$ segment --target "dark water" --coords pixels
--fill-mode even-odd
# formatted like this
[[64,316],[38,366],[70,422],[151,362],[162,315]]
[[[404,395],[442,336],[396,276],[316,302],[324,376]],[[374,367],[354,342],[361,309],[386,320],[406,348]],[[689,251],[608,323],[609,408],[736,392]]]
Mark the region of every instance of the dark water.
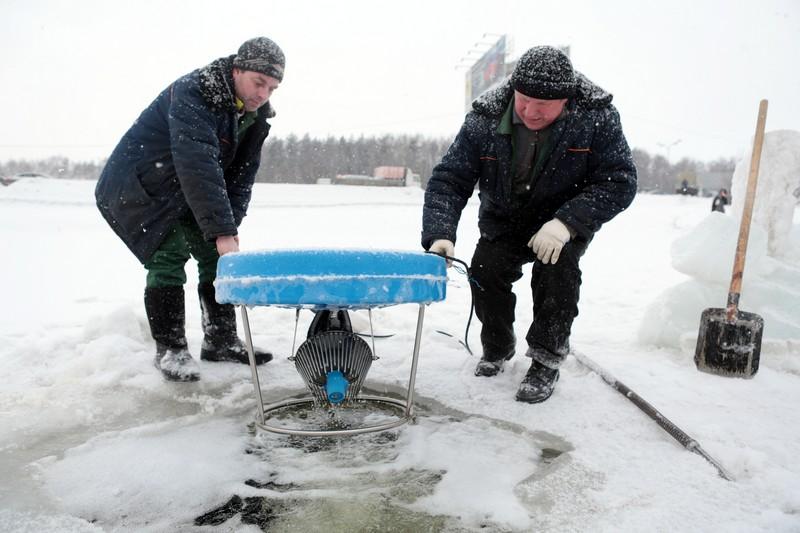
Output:
[[[254,525],[264,531],[279,532],[462,532],[471,531],[496,532],[513,531],[491,522],[464,524],[459,517],[429,513],[413,507],[415,502],[433,493],[448,471],[398,467],[394,462],[410,443],[401,436],[413,426],[404,426],[388,431],[345,437],[301,437],[280,435],[253,427],[247,453],[257,455],[269,467],[270,473],[262,479],[243,479],[243,490],[195,519],[195,526],[213,526],[220,530],[235,530],[238,524]],[[276,416],[281,425],[311,429],[348,427],[362,423],[365,417],[373,424],[398,416],[391,406],[383,408],[352,409],[286,408]],[[545,467],[573,448],[568,443],[554,435],[532,431],[510,422],[481,418],[482,427],[488,423],[492,429],[491,438],[522,437],[530,444],[530,453],[540,467]],[[479,418],[444,406],[435,401],[423,398],[417,400],[415,425],[425,432],[435,432],[456,424],[466,424]],[[534,479],[536,472],[524,473]]]

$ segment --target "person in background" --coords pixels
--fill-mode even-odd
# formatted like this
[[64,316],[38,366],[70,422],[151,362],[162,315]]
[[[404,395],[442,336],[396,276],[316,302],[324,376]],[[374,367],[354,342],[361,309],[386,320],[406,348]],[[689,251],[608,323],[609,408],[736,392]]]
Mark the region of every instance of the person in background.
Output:
[[[170,83],[141,114],[119,142],[101,173],[95,192],[97,205],[104,219],[146,268],[145,307],[152,336],[156,343],[155,365],[169,381],[194,381],[199,379],[199,368],[189,352],[185,332],[185,265],[191,256],[197,261],[199,274],[198,292],[202,313],[203,340],[200,358],[206,361],[248,363],[248,354],[237,334],[234,306],[216,303],[214,283],[219,256],[239,250],[238,228],[247,212],[256,173],[259,167],[262,147],[271,126],[266,120],[276,115],[268,100],[284,78],[285,56],[279,46],[264,36],[245,41],[234,55],[220,58]],[[273,359],[269,352],[255,351],[258,365]]]
[[533,261],[531,284],[534,317],[526,337],[530,367],[516,393],[516,400],[535,404],[549,399],[559,377],[559,368],[569,352],[569,339],[573,320],[577,316],[581,273],[578,262],[598,229],[631,204],[636,192],[636,169],[615,108],[611,104],[612,96],[574,70],[568,57],[556,48],[538,45],[521,56],[510,78],[475,101],[452,145],[432,173],[426,189],[422,221],[422,246],[431,252],[453,257],[460,214],[478,184],[480,200],[479,221],[480,236],[471,263],[472,285],[476,314],[482,324],[481,339],[483,354],[475,369],[475,376],[492,377],[502,371],[504,363],[515,355],[516,343],[514,328],[516,298],[511,285],[522,277],[522,266]]
[[712,199],[712,212],[716,211],[724,213],[725,211],[725,206],[730,204],[730,200],[728,192],[726,188],[721,188],[716,196]]

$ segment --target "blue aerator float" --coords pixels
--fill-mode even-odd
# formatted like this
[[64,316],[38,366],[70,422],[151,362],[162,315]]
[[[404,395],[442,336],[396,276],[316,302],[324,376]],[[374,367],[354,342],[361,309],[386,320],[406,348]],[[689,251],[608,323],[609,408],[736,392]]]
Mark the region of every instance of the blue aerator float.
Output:
[[[215,284],[217,301],[240,306],[257,404],[257,424],[260,428],[277,433],[306,436],[349,435],[387,430],[404,424],[412,418],[414,390],[425,306],[446,297],[446,263],[442,257],[421,252],[357,250],[310,249],[306,250],[274,250],[226,254],[219,259]],[[308,397],[287,399],[265,406],[253,353],[253,346],[247,311],[248,306],[275,306],[296,309],[295,340],[300,309],[310,309],[316,312],[305,341],[290,356],[310,393]],[[368,309],[372,330],[372,309],[415,302],[419,309],[407,394],[404,400],[383,396],[366,396],[359,393],[372,362],[376,359],[373,334],[372,348],[352,330],[348,310]],[[390,422],[343,429],[310,429],[281,427],[271,423],[270,416],[277,410],[296,405],[320,405],[343,409],[356,404],[387,404],[401,410],[403,414]]]

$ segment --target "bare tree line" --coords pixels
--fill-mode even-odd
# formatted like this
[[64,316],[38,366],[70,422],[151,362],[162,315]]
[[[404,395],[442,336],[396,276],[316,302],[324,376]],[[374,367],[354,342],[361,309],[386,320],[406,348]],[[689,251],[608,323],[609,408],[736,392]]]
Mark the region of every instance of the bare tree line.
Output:
[[[421,176],[423,186],[453,139],[403,135],[349,138],[341,137],[312,138],[308,135],[301,136],[290,135],[284,138],[269,138],[262,151],[262,162],[256,178],[256,182],[279,183],[316,183],[319,178],[332,178],[338,174],[357,174],[372,175],[374,168],[380,166],[405,166]],[[636,148],[632,152],[639,174],[639,189],[645,191],[671,193],[682,180],[686,179],[689,183],[709,188],[730,187],[730,180],[737,160],[731,158],[721,158],[708,163],[686,158],[672,164],[664,156],[652,154],[643,149]],[[10,160],[0,163],[0,177],[8,177],[23,173],[37,173],[56,178],[83,179],[97,179],[106,161],[75,162],[61,155],[37,160]]]
[[638,187],[640,191],[644,191],[660,193],[673,193],[678,186],[685,180],[691,185],[708,191],[723,188],[730,190],[732,177],[737,162],[735,158],[719,158],[710,162],[703,162],[688,158],[684,158],[672,165],[663,155],[653,155],[643,149],[635,148],[632,153],[638,172]]
[[332,178],[339,174],[351,174],[372,175],[376,166],[405,166],[426,180],[448,147],[451,140],[411,136],[386,135],[379,137],[340,138],[330,137],[319,139],[291,135],[284,139],[280,138],[266,142],[262,155],[262,164],[257,175],[257,182],[316,183],[319,178]]

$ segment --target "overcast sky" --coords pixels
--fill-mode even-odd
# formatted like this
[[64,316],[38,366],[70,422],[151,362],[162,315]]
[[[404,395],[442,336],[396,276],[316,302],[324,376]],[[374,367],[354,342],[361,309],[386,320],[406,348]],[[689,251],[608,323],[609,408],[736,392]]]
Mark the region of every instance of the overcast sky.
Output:
[[284,82],[271,98],[278,114],[272,121],[274,135],[350,136],[403,133],[453,137],[464,117],[465,70],[456,68],[464,57],[475,58],[497,35],[507,34],[514,42],[511,60],[535,44],[570,45],[574,66],[614,95],[630,145],[669,156],[673,162],[684,156],[705,160],[740,156],[753,136],[759,99],[770,99],[767,129],[800,129],[800,0],[677,0],[650,2],[643,0],[502,1],[440,0],[365,1],[245,0],[234,2],[146,0],[126,1],[84,1],[2,0],[0,7],[0,160],[66,155],[74,159],[105,158],[128,127],[156,95],[174,79],[218,57],[234,53],[243,40],[262,34],[274,39],[288,57]]

